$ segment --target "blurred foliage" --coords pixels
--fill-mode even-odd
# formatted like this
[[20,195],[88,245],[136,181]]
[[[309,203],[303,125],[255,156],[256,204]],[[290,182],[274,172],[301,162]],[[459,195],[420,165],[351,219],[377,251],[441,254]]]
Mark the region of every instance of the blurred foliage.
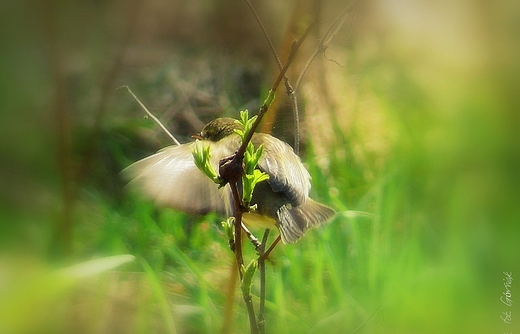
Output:
[[[129,85],[182,142],[209,120],[223,114],[236,117],[239,109],[255,110],[277,69],[252,16],[241,1],[74,1],[36,1],[4,1],[0,3],[0,134],[0,319],[14,318],[12,332],[145,333],[211,333],[221,329],[232,258],[217,216],[193,217],[156,206],[125,189],[118,172],[134,161],[171,143],[126,93],[117,86]],[[335,207],[340,212],[328,226],[312,231],[297,244],[276,248],[268,267],[267,332],[393,333],[510,332],[520,329],[518,305],[508,307],[500,302],[505,272],[519,273],[520,169],[519,111],[520,63],[520,4],[512,1],[479,2],[391,1],[361,1],[325,53],[314,62],[301,86],[303,157],[313,177],[312,197]],[[131,265],[73,282],[48,279],[55,269],[118,254],[132,254],[138,259]],[[257,6],[276,45],[281,47],[292,10],[310,7],[311,1],[301,1],[296,5],[268,1]],[[314,39],[310,37],[294,65],[295,76],[312,50],[315,42],[344,4],[329,0],[314,8],[322,19]],[[234,329],[238,333],[248,326],[244,307],[236,297]],[[291,125],[274,122],[276,134],[291,134]],[[512,325],[506,325],[500,318],[503,312],[512,311]],[[512,281],[513,301],[518,290]]]

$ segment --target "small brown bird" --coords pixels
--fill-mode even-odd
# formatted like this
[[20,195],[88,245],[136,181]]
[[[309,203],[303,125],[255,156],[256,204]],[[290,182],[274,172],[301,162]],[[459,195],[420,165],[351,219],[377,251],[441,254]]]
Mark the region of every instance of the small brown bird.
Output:
[[[293,243],[303,236],[308,229],[319,225],[331,219],[335,213],[333,209],[308,198],[311,186],[309,173],[291,147],[284,142],[268,134],[255,133],[251,141],[256,148],[263,143],[264,149],[257,168],[269,175],[269,179],[256,185],[251,203],[258,206],[254,213],[244,213],[243,218],[245,224],[253,227],[278,228],[283,243]],[[174,208],[187,213],[202,214],[214,212],[230,215],[233,213],[231,192],[228,186],[220,188],[196,167],[192,153],[194,142],[180,145],[166,147],[155,154],[134,163],[123,171],[135,186],[159,204]],[[210,146],[211,162],[214,169],[218,171],[219,161],[234,154],[241,145],[241,137],[234,131],[241,128],[241,124],[231,118],[218,118],[206,124],[201,133],[193,137],[201,140],[205,146]]]

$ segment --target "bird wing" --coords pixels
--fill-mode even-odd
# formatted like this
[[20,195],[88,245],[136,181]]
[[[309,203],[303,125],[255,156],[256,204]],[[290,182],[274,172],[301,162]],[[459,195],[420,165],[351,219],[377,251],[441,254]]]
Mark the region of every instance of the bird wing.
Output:
[[[159,204],[177,209],[186,213],[203,214],[210,212],[226,213],[229,203],[230,196],[229,186],[218,190],[218,185],[213,182],[196,167],[192,153],[192,143],[166,147],[155,154],[136,162],[123,170],[123,174],[130,180],[130,185],[136,187],[147,196]],[[228,151],[225,147],[217,150],[212,147],[210,151],[212,155],[212,165],[218,172],[218,161],[222,158],[233,153]],[[210,142],[204,141],[204,143],[213,146]]]
[[[187,213],[204,214],[210,212],[231,213],[231,193],[228,186],[221,189],[206,176],[196,167],[192,154],[192,143],[175,146],[169,146],[148,157],[136,162],[123,170],[123,174],[130,180],[131,185],[138,188],[147,196],[159,204],[171,207]],[[311,188],[310,175],[290,146],[282,141],[270,135],[257,133],[253,136],[252,140],[254,147],[264,144],[264,152],[259,161],[259,169],[270,175],[268,182],[274,192],[285,194],[292,206],[299,206],[307,200]],[[220,160],[235,153],[241,143],[239,135],[233,134],[218,142],[203,140],[202,144],[210,146],[211,162],[214,169],[218,172],[218,164]]]
[[310,175],[301,162],[300,158],[296,155],[291,147],[284,142],[272,136],[266,134],[256,133],[252,139],[253,145],[257,148],[260,144],[264,144],[264,151],[262,156],[259,161],[259,169],[269,175],[269,180],[267,181],[270,185],[274,192],[281,192],[286,195],[293,206],[299,206],[307,200],[311,188]]

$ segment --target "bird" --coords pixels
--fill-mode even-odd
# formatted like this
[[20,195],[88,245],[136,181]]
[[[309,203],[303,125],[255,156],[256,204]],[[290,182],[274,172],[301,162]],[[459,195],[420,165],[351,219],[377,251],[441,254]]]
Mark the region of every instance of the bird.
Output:
[[[242,125],[233,118],[223,117],[212,120],[206,124],[200,133],[191,136],[197,140],[189,143],[165,147],[154,154],[132,164],[123,170],[123,174],[129,180],[129,184],[159,205],[173,208],[188,214],[206,214],[211,212],[232,215],[234,211],[232,194],[229,185],[221,188],[196,167],[192,152],[199,141],[210,149],[210,162],[214,169],[218,171],[220,161],[233,155],[242,144],[242,138],[236,133],[237,129],[243,129]],[[250,140],[256,149],[263,144],[263,151],[256,168],[269,175],[269,180],[258,183],[254,189],[251,205],[256,205],[256,210],[243,214],[243,222],[250,227],[259,227],[278,230],[283,244],[290,244],[296,242],[311,228],[321,225],[330,220],[335,214],[335,210],[310,198],[311,176],[290,145],[272,135],[261,133],[255,133]]]

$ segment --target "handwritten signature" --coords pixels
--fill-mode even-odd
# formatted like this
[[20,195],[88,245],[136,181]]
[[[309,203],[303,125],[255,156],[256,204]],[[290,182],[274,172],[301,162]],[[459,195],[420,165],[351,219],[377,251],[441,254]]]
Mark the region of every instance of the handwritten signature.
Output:
[[[511,289],[513,277],[512,276],[512,272],[504,272],[502,273],[506,276],[503,278],[504,284],[503,283],[505,290],[500,298],[501,302],[506,305],[506,306],[511,307],[513,302],[512,298]],[[506,311],[502,313],[500,317],[503,321],[503,322],[507,324],[511,324],[512,320],[512,312],[510,311]]]
[[501,318],[504,322],[504,323],[508,324],[512,324],[511,323],[512,318],[511,311],[507,312],[502,312]]
[[505,290],[500,298],[500,299],[504,304],[508,306],[512,306],[512,302],[513,302],[511,298],[512,297],[511,292],[510,290],[513,278],[512,277],[512,273],[510,272],[504,272],[505,278],[503,278]]

